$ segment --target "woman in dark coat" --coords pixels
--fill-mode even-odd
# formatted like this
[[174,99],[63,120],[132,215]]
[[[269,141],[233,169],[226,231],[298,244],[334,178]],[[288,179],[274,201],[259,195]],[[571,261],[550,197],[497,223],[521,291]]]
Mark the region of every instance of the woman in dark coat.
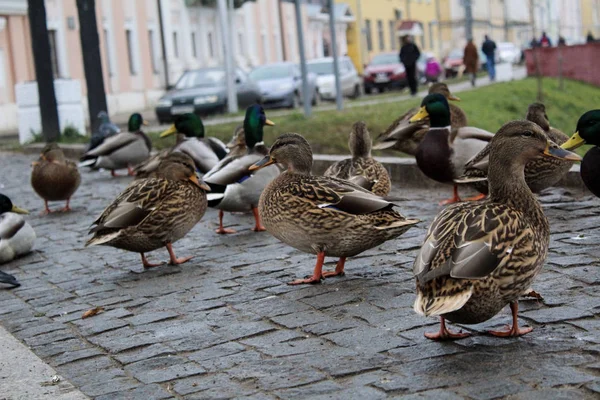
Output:
[[475,86],[475,82],[477,71],[478,71],[479,57],[478,51],[472,39],[470,39],[467,44],[464,50],[463,62],[465,66],[465,73],[471,74],[471,82],[472,86]]
[[402,38],[402,45],[399,56],[401,63],[405,66],[406,75],[411,94],[412,96],[416,96],[417,92],[417,61],[420,56],[420,51],[416,44],[414,44],[411,36],[407,35]]

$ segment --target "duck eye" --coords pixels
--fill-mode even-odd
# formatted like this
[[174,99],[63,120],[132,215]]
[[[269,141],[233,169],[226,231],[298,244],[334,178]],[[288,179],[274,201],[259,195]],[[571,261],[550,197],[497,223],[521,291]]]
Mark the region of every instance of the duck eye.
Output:
[[530,137],[534,135],[533,134],[531,131],[527,131],[523,132],[522,136],[526,137]]

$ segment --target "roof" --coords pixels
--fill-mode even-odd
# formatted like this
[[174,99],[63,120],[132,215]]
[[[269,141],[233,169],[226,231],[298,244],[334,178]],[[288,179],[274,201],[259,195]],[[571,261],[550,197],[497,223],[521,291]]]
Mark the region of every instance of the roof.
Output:
[[404,21],[399,21],[396,28],[396,32],[398,36],[410,35],[415,36],[423,36],[423,27],[421,22],[413,20],[402,20]]

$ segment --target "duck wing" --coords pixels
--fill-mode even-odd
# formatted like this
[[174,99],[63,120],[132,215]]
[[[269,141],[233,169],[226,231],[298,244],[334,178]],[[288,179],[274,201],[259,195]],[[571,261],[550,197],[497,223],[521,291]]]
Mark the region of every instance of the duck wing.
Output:
[[123,132],[107,138],[106,138],[100,145],[84,154],[82,161],[91,157],[104,156],[108,155],[140,139],[138,135],[128,132]]
[[9,274],[0,271],[0,283],[4,283],[10,285],[14,287],[19,287],[21,284],[17,281],[15,277]]

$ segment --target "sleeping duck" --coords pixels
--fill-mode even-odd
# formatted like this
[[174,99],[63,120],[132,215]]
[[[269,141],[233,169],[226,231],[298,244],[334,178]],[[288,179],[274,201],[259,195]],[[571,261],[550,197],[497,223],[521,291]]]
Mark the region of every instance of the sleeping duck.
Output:
[[6,263],[20,256],[30,252],[36,239],[36,235],[32,227],[23,218],[20,214],[28,214],[28,211],[15,206],[7,196],[0,194],[0,264]]

